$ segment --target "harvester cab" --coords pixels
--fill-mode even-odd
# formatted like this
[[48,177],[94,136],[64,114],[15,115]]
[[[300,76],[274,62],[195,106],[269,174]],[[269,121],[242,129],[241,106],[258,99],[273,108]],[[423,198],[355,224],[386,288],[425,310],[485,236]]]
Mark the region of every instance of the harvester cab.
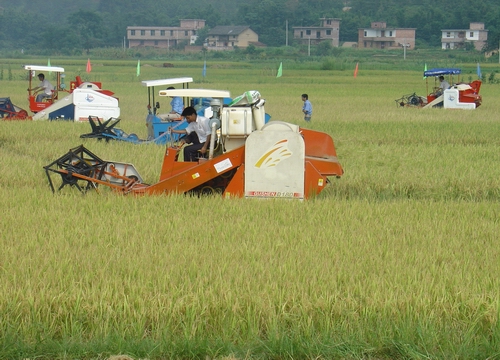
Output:
[[[177,90],[189,89],[189,84],[193,82],[193,78],[189,77],[183,77],[181,78],[174,78],[142,81],[142,85],[147,87],[148,95],[148,106],[147,104],[148,114],[146,119],[147,133],[147,141],[153,141],[158,144],[165,144],[170,139],[166,131],[168,128],[173,127],[179,130],[185,128],[187,124],[181,117],[176,119],[168,119],[164,116],[162,116],[160,109],[160,102],[156,100],[155,96],[158,92],[157,88],[160,87],[164,89],[169,87],[173,87]],[[183,97],[184,108],[185,107],[190,105],[190,99],[186,97]],[[170,111],[169,104],[164,104],[165,109],[164,112],[167,113]]]
[[[36,114],[50,106],[59,99],[59,91],[64,91],[64,68],[60,67],[29,65],[25,65],[24,69],[28,71],[28,95],[30,111]],[[41,101],[36,101],[36,96],[32,90],[38,86],[38,80],[36,77],[40,74],[44,74],[47,80],[49,76],[53,71],[55,74],[55,83],[51,82],[54,88],[50,97],[45,98]]]

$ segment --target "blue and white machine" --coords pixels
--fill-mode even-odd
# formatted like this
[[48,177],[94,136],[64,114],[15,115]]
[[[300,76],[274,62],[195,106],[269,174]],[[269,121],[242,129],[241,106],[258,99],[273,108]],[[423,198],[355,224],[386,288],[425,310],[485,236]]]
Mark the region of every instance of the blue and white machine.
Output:
[[[164,120],[160,113],[160,103],[154,100],[158,90],[154,89],[159,87],[163,90],[170,87],[185,89],[189,88],[189,84],[193,82],[193,78],[189,77],[184,77],[180,78],[176,78],[153,80],[148,80],[142,81],[142,85],[147,87],[148,91],[148,114],[146,119],[147,131],[147,141],[153,141],[158,144],[165,144],[169,141],[175,139],[170,139],[170,135],[167,130],[171,127],[178,130],[186,128],[188,123],[181,118],[174,120]],[[189,98],[183,98],[184,106],[189,106]],[[166,114],[171,110],[167,107]],[[175,133],[176,139],[177,139],[179,135]]]
[[[64,68],[60,67],[29,65],[25,65],[24,69],[28,71],[28,96],[30,103],[30,110],[34,112],[33,120],[73,120],[77,122],[87,122],[90,115],[101,119],[116,118],[120,116],[119,100],[113,96],[113,92],[101,88],[99,82],[79,82],[77,87],[66,90],[64,82]],[[56,82],[51,97],[40,102],[36,102],[35,95],[32,91],[34,87],[38,85],[33,79],[38,74],[42,73],[48,76],[51,72],[55,73]]]

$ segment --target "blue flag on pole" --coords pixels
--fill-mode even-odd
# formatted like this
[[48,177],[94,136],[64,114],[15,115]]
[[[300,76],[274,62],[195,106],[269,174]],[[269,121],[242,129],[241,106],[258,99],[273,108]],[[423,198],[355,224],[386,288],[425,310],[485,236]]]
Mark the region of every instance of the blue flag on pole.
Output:
[[479,79],[482,79],[482,75],[479,63],[477,63],[477,75]]
[[202,76],[205,77],[206,77],[206,61],[205,59],[204,64],[202,72]]

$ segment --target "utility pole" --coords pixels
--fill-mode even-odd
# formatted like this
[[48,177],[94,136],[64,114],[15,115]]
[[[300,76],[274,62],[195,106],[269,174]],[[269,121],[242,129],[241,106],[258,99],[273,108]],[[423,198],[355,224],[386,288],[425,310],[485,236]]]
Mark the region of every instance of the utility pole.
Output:
[[406,43],[406,39],[403,39],[404,56],[404,60],[406,60],[406,49],[409,45],[410,44]]
[[288,46],[288,20],[286,20],[286,46]]

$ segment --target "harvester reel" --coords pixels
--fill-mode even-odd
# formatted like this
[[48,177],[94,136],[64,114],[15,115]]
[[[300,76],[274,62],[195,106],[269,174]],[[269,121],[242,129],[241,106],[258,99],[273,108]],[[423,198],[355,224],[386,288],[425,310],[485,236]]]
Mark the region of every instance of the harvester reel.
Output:
[[424,105],[424,99],[420,96],[415,93],[412,94],[404,95],[400,98],[395,100],[396,104],[401,107],[420,107]]
[[120,119],[110,118],[103,123],[98,117],[94,116],[89,116],[88,119],[92,129],[92,132],[90,133],[80,135],[80,138],[96,138],[99,140],[104,139],[108,142],[112,137],[116,137],[119,135],[115,131],[114,127],[120,122]]
[[[92,188],[96,189],[98,185],[92,181],[95,179],[100,181],[107,163],[82,146],[72,149],[66,154],[61,157],[50,164],[44,167],[48,178],[51,189],[55,194],[56,190],[55,183],[50,174],[56,174],[60,175],[61,182],[57,189],[58,192],[65,186],[75,187],[83,193]],[[83,187],[78,183],[83,182]]]

